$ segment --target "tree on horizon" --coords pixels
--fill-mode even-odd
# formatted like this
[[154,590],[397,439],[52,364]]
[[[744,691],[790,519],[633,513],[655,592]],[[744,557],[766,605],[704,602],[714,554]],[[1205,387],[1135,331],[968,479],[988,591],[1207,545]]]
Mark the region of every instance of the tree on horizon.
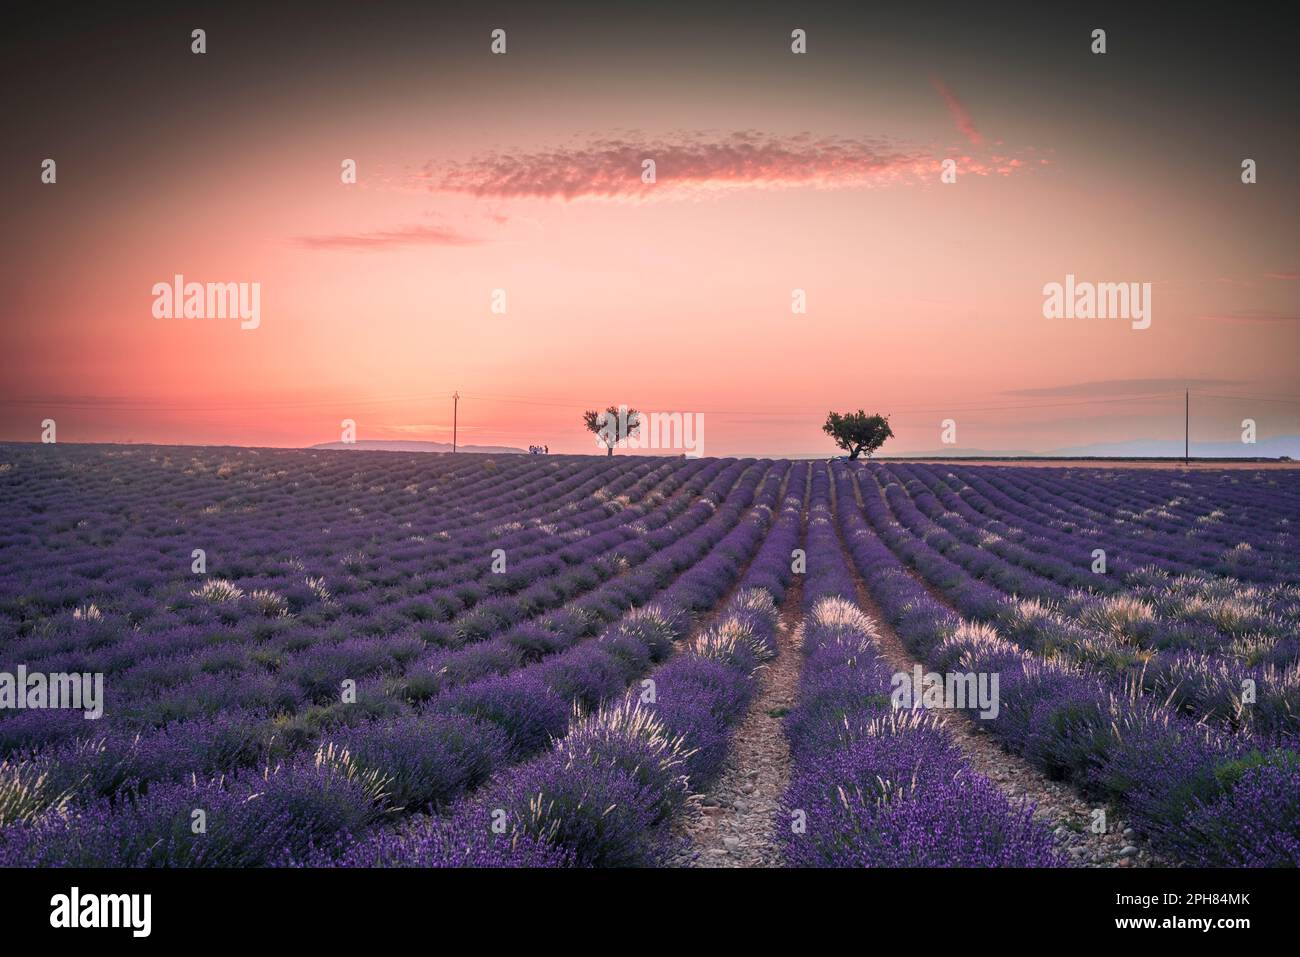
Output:
[[607,456],[613,456],[615,444],[620,440],[639,433],[641,423],[639,411],[626,406],[618,407],[610,405],[604,412],[589,410],[583,412],[584,427],[597,436],[607,449]]
[[856,413],[829,413],[823,429],[835,441],[836,445],[848,452],[850,460],[856,460],[864,451],[868,457],[894,435],[887,417],[876,414],[869,416],[860,408]]

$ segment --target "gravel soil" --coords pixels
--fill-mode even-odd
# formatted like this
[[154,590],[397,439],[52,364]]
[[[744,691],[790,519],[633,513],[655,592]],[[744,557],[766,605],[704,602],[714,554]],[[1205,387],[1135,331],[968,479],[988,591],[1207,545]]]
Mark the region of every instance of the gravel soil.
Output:
[[[1049,779],[1026,760],[1003,749],[994,738],[978,729],[979,722],[960,712],[941,712],[944,722],[972,769],[990,780],[1014,801],[1024,800],[1035,805],[1034,817],[1052,829],[1059,846],[1073,865],[1096,868],[1126,868],[1170,865],[1153,854],[1147,842],[1130,829],[1113,806],[1088,803],[1069,784]],[[845,549],[845,557],[855,581],[859,607],[876,622],[882,653],[894,671],[911,672],[917,663],[887,621]],[[907,571],[940,603],[952,608],[945,598],[911,569]],[[1105,812],[1106,832],[1097,834],[1092,830],[1093,812],[1099,808]],[[862,494],[855,482],[855,498]]]
[[780,624],[777,636],[779,654],[759,670],[759,688],[748,712],[733,737],[723,770],[698,801],[686,808],[675,825],[675,849],[666,862],[668,866],[705,867],[780,867],[783,863],[774,839],[775,816],[790,775],[790,750],[782,728],[783,717],[796,701],[802,662],[797,637],[803,588],[796,582],[787,593],[780,611]]
[[[784,865],[775,842],[776,813],[790,776],[790,751],[781,724],[797,699],[802,660],[797,638],[802,617],[802,587],[798,578],[782,603],[778,657],[760,669],[758,693],[734,737],[722,772],[709,788],[685,808],[674,825],[672,847],[663,864],[680,867],[778,867]],[[1088,803],[1067,783],[1050,780],[1025,760],[1006,751],[962,712],[941,712],[941,716],[972,769],[988,779],[1012,800],[1034,804],[1034,817],[1052,830],[1062,851],[1072,866],[1111,868],[1169,866],[1171,862],[1157,858],[1112,807]],[[845,549],[844,558],[855,579],[858,605],[876,622],[882,655],[894,670],[910,672],[917,663],[887,621]],[[1092,830],[1093,813],[1100,806],[1106,813],[1107,830],[1099,834]]]
[[[1143,867],[1168,863],[1155,859],[1146,843],[1125,825],[1113,807],[1088,803],[1068,784],[1049,779],[1025,760],[1004,750],[995,739],[979,730],[978,719],[970,719],[964,713],[945,711],[941,715],[956,744],[960,747],[971,768],[988,779],[1014,801],[1025,800],[1035,805],[1034,817],[1051,828],[1062,850],[1073,865],[1098,868],[1120,868]],[[911,671],[917,661],[909,655],[895,632],[889,627],[864,582],[858,579],[858,601],[861,608],[875,621],[883,655],[895,671]],[[1093,810],[1099,807],[1105,811],[1107,832],[1099,834],[1092,831]]]

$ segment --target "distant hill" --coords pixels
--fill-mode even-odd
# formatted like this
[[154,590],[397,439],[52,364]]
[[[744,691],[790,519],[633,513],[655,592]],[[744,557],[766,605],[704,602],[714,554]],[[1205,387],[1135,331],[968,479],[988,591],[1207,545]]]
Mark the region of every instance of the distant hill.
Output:
[[[452,453],[452,445],[448,443],[425,441],[398,440],[394,441],[359,440],[353,443],[332,442],[313,445],[311,449],[334,450],[372,450],[433,453]],[[456,450],[457,454],[463,453],[476,454],[526,454],[525,450],[512,447],[468,445],[457,445]]]

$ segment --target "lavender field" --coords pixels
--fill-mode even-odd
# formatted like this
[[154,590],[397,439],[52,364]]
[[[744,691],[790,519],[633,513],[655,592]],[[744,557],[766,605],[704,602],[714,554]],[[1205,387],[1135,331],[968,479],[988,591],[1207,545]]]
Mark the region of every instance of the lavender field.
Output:
[[[581,456],[467,455],[131,446],[3,445],[0,449],[0,866],[790,866],[794,867],[1300,865],[1300,473],[1287,469],[1161,469]],[[923,672],[987,679],[995,700],[898,705],[899,675]],[[96,707],[52,706],[59,675],[102,680]]]

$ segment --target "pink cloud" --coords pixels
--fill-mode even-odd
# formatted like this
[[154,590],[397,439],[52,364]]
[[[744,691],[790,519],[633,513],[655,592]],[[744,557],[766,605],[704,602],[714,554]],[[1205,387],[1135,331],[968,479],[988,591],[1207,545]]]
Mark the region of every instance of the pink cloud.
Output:
[[[746,188],[771,189],[806,187],[825,189],[848,189],[935,182],[941,167],[934,149],[880,138],[814,137],[810,132],[779,137],[752,131],[740,131],[716,137],[684,133],[661,139],[597,139],[587,144],[523,153],[491,153],[460,163],[440,165],[431,161],[409,179],[409,185],[433,191],[494,198],[590,199],[643,200]],[[1010,175],[1027,166],[1021,159],[1001,155],[978,158],[961,156],[960,173],[978,175]],[[655,161],[655,182],[643,181],[643,164],[648,158]]]
[[947,106],[957,129],[964,134],[973,146],[982,146],[983,136],[975,126],[967,110],[954,93],[949,90],[940,77],[933,75],[931,80],[934,87]]
[[386,230],[351,234],[335,234],[299,237],[293,240],[293,244],[306,249],[329,250],[351,249],[366,250],[376,250],[415,245],[438,246],[468,246],[483,243],[483,239],[462,234],[447,228],[432,226],[405,226]]
[[[779,137],[746,130],[713,140],[692,133],[659,140],[602,139],[582,146],[527,153],[491,154],[442,168],[428,163],[414,178],[414,184],[435,191],[462,193],[480,197],[525,198],[562,198],[649,199],[663,193],[751,188],[853,188],[927,179],[937,174],[938,162],[930,152],[919,147],[900,145],[881,139],[814,138],[809,134]],[[655,183],[642,182],[643,160],[655,160]]]

